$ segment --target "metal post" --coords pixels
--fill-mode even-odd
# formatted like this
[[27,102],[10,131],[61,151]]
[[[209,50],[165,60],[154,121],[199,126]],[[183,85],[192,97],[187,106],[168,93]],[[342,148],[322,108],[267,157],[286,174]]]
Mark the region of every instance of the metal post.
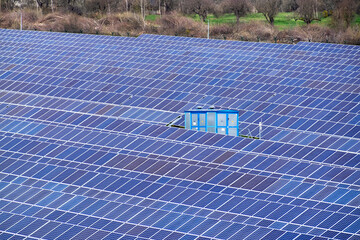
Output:
[[209,39],[209,18],[208,21],[208,30],[207,39]]
[[262,127],[262,123],[260,120],[259,125],[259,139],[261,139]]

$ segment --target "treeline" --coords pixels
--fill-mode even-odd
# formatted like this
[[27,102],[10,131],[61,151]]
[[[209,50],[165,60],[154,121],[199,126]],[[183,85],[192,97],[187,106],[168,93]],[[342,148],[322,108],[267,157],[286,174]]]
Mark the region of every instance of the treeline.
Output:
[[325,17],[332,16],[335,25],[339,25],[343,27],[348,27],[353,20],[356,13],[360,13],[360,5],[358,0],[20,0],[0,0],[0,11],[10,11],[19,8],[29,8],[36,9],[44,14],[57,12],[74,13],[83,16],[90,16],[123,12],[130,12],[139,13],[144,19],[146,14],[168,14],[175,11],[184,14],[197,14],[202,21],[206,21],[208,14],[212,14],[219,16],[225,13],[232,13],[235,15],[238,23],[240,18],[251,12],[261,12],[269,24],[273,25],[275,20],[276,15],[280,12],[294,12],[295,19],[309,24],[315,21],[319,21],[321,17]]
[[[21,0],[0,0],[1,11],[0,20],[0,28],[20,28],[20,19],[23,19],[23,29],[51,31],[73,32],[97,34],[106,34],[128,36],[137,36],[144,33],[197,37],[207,37],[207,26],[201,22],[207,22],[210,13],[218,17],[230,12],[236,16],[236,22],[225,24],[210,25],[210,34],[211,38],[235,40],[292,43],[299,41],[310,41],[355,44],[360,44],[360,24],[353,24],[355,15],[360,12],[360,0]],[[275,27],[278,12],[292,12],[293,20],[306,22],[305,27],[297,27],[281,30]],[[242,17],[255,12],[262,14],[268,23],[254,22],[244,23],[240,21]],[[331,18],[331,26],[326,25],[310,24],[325,18]],[[147,14],[162,15],[155,21],[144,21]],[[186,15],[197,14],[202,21],[195,21]],[[21,12],[23,17],[19,18]]]

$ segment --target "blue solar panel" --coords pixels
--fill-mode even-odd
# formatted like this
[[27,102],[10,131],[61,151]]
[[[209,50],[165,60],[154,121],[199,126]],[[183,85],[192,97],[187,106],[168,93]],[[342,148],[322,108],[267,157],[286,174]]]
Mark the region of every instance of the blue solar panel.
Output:
[[[359,47],[353,46],[301,42],[294,45],[226,41],[151,35],[145,35],[135,38],[9,30],[2,29],[0,44],[0,238],[89,239],[325,239],[357,239],[360,235],[359,126]],[[229,136],[177,128],[185,125],[184,112],[200,105],[206,108],[212,105],[219,109],[234,109],[239,111],[239,136]],[[260,133],[259,122],[263,125]]]

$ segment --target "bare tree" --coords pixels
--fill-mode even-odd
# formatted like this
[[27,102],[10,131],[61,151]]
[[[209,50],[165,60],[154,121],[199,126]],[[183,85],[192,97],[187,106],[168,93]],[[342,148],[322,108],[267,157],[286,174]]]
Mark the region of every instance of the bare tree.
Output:
[[186,4],[185,8],[189,11],[199,15],[200,19],[204,22],[206,21],[208,13],[213,10],[213,2],[210,0],[189,0]]
[[141,15],[143,19],[144,24],[145,26],[145,18],[146,14],[147,2],[146,0],[140,0],[140,5]]
[[13,10],[16,6],[17,5],[19,4],[20,0],[0,0],[0,11],[7,10]]
[[223,4],[225,11],[233,12],[236,17],[236,21],[238,25],[239,23],[239,18],[244,16],[250,11],[250,7],[251,7],[248,1],[249,0],[226,0]]
[[340,0],[321,0],[322,6],[323,6],[323,10],[325,10],[329,12],[333,12],[335,10],[336,6]]
[[341,25],[345,24],[345,27],[348,28],[353,20],[355,16],[356,11],[359,4],[357,1],[353,0],[341,0],[343,1],[339,1],[334,12],[333,19],[334,22],[335,20],[335,25],[341,26]]
[[167,13],[172,11],[175,10],[176,7],[179,3],[178,4],[176,0],[161,0],[161,5],[162,5],[164,9],[164,13]]
[[53,0],[49,1],[51,2],[51,10],[53,14],[54,11],[54,7]]
[[296,0],[283,0],[282,3],[282,11],[287,12],[292,12],[297,11],[295,10],[299,7],[298,6],[296,2]]
[[[119,1],[109,0],[80,0],[82,1],[77,0],[80,7],[81,5],[84,10],[84,12],[93,13],[97,12],[106,13],[111,14],[109,13],[115,12],[118,8],[120,4],[120,2]],[[69,2],[71,1],[69,0],[68,0]],[[76,1],[74,0],[73,0],[74,2]]]
[[41,10],[42,10],[46,7],[48,7],[49,3],[49,1],[45,0],[37,0],[37,3]]
[[272,25],[274,25],[274,19],[280,10],[280,8],[282,1],[280,0],[255,0],[255,6],[258,12],[262,13],[268,22]]
[[299,18],[294,19],[303,21],[307,24],[309,24],[315,20],[320,21],[322,21],[318,18],[317,14],[318,4],[318,0],[297,0],[298,7],[297,12]]

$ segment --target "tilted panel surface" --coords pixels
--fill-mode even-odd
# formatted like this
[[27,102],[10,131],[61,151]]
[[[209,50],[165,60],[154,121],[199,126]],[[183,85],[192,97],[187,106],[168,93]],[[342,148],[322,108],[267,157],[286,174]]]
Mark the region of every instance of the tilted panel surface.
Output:
[[[293,45],[226,41],[150,35],[134,38],[27,31],[0,30],[0,238],[33,239],[250,239],[360,239],[360,206],[359,65],[359,48],[355,46],[308,43]],[[245,137],[235,137],[169,127],[170,123],[181,123],[182,112],[199,105],[238,110],[240,114],[239,126],[243,128]],[[261,139],[247,138],[259,135],[259,120],[264,126]]]

